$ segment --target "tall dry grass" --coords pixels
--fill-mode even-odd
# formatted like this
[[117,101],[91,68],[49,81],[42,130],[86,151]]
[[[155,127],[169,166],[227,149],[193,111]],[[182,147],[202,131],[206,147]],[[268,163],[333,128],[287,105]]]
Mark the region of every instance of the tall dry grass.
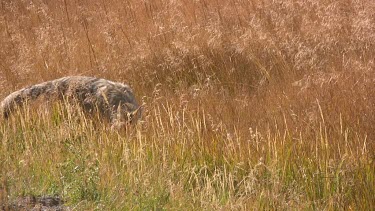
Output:
[[370,0],[362,1],[213,1],[209,0],[193,1],[7,1],[3,0],[0,9],[0,60],[0,96],[4,97],[17,88],[66,75],[91,75],[129,83],[134,89],[138,99],[146,104],[143,120],[136,128],[118,133],[101,128],[75,111],[58,105],[45,112],[40,110],[37,115],[27,111],[1,123],[0,174],[3,200],[11,200],[20,195],[35,194],[57,194],[63,196],[71,207],[79,209],[287,209],[375,209],[375,175],[374,153],[375,143],[375,95],[373,91],[375,80],[375,35],[374,2]]

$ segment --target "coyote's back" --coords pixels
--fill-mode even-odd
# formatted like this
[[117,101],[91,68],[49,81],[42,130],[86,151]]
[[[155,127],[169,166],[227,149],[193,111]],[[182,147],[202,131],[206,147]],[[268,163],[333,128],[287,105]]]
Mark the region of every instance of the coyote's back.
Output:
[[131,123],[137,121],[141,115],[141,109],[135,98],[132,90],[128,85],[100,78],[81,76],[69,76],[23,88],[10,94],[0,103],[0,108],[4,118],[8,118],[11,113],[18,107],[22,106],[25,102],[34,100],[42,96],[47,100],[64,99],[64,102],[76,102],[82,107],[84,111],[91,112],[99,112],[101,117],[106,118],[111,122],[113,126],[118,127],[126,123]]

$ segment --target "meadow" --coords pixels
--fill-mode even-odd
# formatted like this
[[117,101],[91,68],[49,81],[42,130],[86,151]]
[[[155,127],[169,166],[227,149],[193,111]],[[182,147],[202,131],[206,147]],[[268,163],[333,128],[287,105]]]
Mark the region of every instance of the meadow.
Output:
[[100,77],[129,84],[133,89],[138,101],[145,104],[142,120],[125,130],[114,131],[105,123],[87,117],[78,109],[57,103],[47,106],[43,104],[27,107],[7,120],[0,118],[0,205],[5,206],[20,197],[49,195],[61,197],[70,210],[375,210],[375,20],[374,16],[375,4],[374,0],[230,0],[142,0],[64,0],[56,1],[34,0],[1,0],[0,6],[0,99],[16,90],[26,86],[68,75],[84,75]]

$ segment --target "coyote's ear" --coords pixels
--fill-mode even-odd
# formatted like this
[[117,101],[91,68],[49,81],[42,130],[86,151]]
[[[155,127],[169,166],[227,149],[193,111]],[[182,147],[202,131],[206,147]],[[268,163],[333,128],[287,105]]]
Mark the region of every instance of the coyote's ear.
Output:
[[128,114],[129,116],[130,121],[133,123],[134,119],[136,122],[140,117],[142,110],[142,109],[144,106],[144,104],[142,104],[142,105],[137,108],[137,109],[133,111]]

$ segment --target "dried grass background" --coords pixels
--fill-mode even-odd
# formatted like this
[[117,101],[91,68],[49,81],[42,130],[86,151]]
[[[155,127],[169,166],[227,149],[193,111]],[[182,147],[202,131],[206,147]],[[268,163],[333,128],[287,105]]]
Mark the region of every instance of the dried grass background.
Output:
[[[212,168],[224,170],[220,168],[225,159],[234,166],[241,165],[241,173],[229,170],[238,178],[220,178],[230,196],[218,201],[208,197],[194,195],[194,188],[207,185],[210,175],[201,175],[203,182],[188,188],[178,186],[182,194],[173,198],[180,203],[169,201],[162,208],[176,208],[178,203],[197,208],[236,208],[236,202],[242,209],[271,207],[275,209],[293,206],[298,209],[307,207],[329,209],[334,207],[333,202],[338,200],[344,208],[374,207],[374,197],[363,193],[374,193],[374,179],[366,180],[370,185],[369,190],[361,189],[359,184],[363,175],[374,176],[375,122],[374,114],[375,106],[375,2],[371,0],[318,1],[308,0],[281,1],[235,0],[228,1],[210,0],[124,1],[84,0],[36,1],[24,0],[12,1],[2,0],[0,7],[0,96],[4,97],[11,92],[27,85],[68,75],[85,75],[101,77],[130,84],[133,88],[138,100],[147,104],[142,124],[138,129],[138,138],[169,144],[166,150],[188,150],[183,147],[190,147],[191,166],[195,161],[197,166],[212,164]],[[313,183],[303,183],[303,172],[296,183],[287,183],[287,191],[282,191],[283,185],[267,190],[266,185],[249,192],[244,185],[257,169],[256,165],[265,160],[272,173],[288,172],[288,166],[295,170],[302,167],[290,163],[306,159],[303,163],[308,170],[312,165],[323,171],[315,161],[330,166],[329,161],[344,166],[348,172],[361,169],[351,184],[345,183],[340,194],[308,196],[303,194],[302,187],[314,187]],[[282,149],[289,149],[293,159],[276,154]],[[169,158],[182,162],[182,154],[175,154]],[[167,181],[179,183],[181,178],[177,176]],[[182,144],[182,148],[170,145],[172,141]],[[263,201],[264,194],[274,199]],[[198,139],[197,144],[184,141]],[[326,193],[318,188],[312,192]],[[10,164],[7,170],[15,170]],[[191,196],[193,203],[185,198]],[[281,182],[289,181],[287,176]],[[208,196],[216,193],[206,192]],[[193,157],[196,152],[201,156]]]

